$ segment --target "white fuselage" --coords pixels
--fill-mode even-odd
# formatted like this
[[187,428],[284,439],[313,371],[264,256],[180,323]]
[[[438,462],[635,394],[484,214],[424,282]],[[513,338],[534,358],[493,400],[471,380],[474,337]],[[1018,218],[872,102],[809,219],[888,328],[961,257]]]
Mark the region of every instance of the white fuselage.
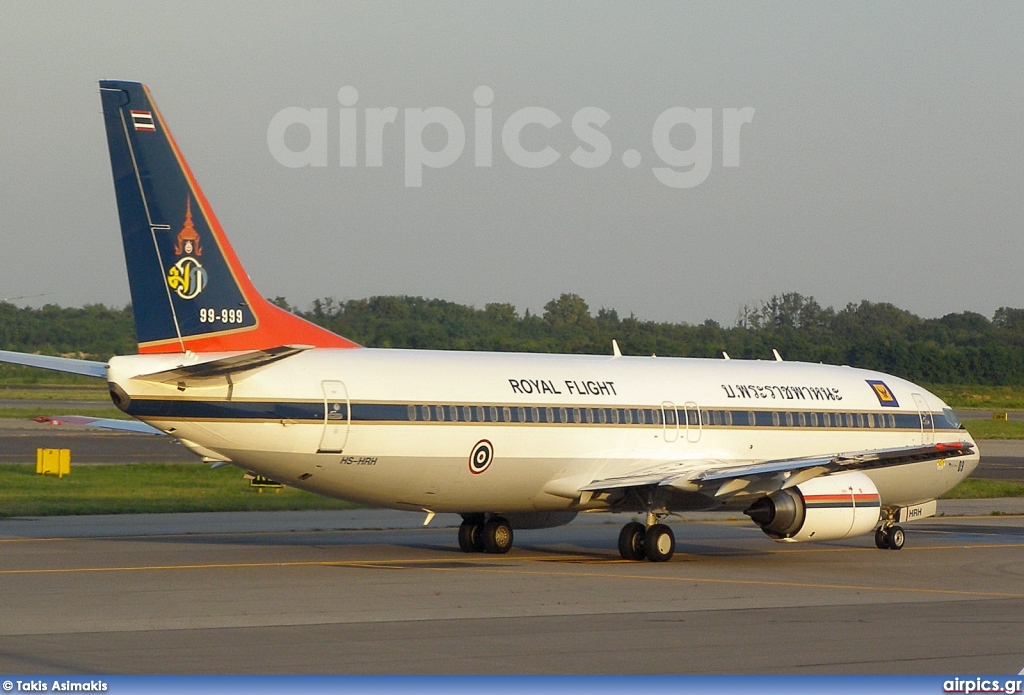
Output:
[[[945,404],[930,392],[900,378],[853,368],[791,362],[361,349],[312,349],[250,372],[183,388],[132,378],[188,363],[181,354],[114,357],[107,378],[132,398],[126,411],[186,442],[197,451],[295,487],[334,497],[385,507],[458,512],[523,512],[615,508],[615,498],[581,498],[575,491],[592,481],[664,463],[691,462],[695,471],[726,463],[770,460],[971,439],[943,415]],[[932,461],[869,471],[885,505],[913,504],[940,496],[969,474],[978,463],[977,453],[953,466]],[[676,507],[714,508],[714,499],[696,495]],[[887,405],[870,382],[881,382],[894,400]],[[490,455],[471,461],[482,441],[490,445]],[[203,354],[203,360],[227,356],[223,354]]]

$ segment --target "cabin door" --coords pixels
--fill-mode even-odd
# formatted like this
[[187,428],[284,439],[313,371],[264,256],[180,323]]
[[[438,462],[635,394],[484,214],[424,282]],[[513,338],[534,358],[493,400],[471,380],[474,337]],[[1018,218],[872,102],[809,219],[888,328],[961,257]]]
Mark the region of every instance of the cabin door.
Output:
[[688,442],[695,443],[700,440],[702,432],[702,422],[701,413],[698,406],[695,402],[689,401],[684,404],[685,418],[686,438]]
[[934,433],[934,421],[927,403],[922,395],[914,392],[912,396],[919,412],[921,424],[921,443],[925,445],[933,444],[935,440]]
[[680,430],[677,411],[674,403],[670,401],[663,401],[661,408],[661,417],[663,428],[664,441],[669,442],[675,442],[679,437]]
[[324,427],[318,453],[341,453],[346,443],[351,419],[347,389],[341,381],[322,381],[324,400]]

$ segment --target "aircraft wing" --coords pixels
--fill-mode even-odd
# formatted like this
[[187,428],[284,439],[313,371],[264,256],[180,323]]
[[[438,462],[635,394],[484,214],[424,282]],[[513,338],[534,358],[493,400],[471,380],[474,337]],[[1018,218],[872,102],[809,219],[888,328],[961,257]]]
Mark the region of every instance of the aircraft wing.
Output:
[[0,350],[0,362],[24,366],[34,367],[75,374],[105,379],[107,375],[107,365],[102,362],[23,353]]
[[580,492],[589,493],[653,486],[674,488],[685,491],[696,492],[719,498],[725,498],[740,494],[766,494],[791,487],[821,475],[846,471],[880,468],[973,454],[973,446],[965,442],[952,442],[878,450],[869,450],[810,457],[756,461],[729,462],[718,460],[688,460],[655,466],[597,480],[579,488]]

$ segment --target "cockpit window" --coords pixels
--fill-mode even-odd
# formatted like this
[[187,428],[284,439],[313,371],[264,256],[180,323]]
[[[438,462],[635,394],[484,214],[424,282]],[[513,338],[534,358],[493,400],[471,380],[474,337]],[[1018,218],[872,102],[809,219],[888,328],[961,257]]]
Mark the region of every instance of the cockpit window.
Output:
[[947,421],[952,424],[954,428],[960,429],[964,429],[964,426],[955,414],[953,410],[949,408],[943,408],[943,413]]

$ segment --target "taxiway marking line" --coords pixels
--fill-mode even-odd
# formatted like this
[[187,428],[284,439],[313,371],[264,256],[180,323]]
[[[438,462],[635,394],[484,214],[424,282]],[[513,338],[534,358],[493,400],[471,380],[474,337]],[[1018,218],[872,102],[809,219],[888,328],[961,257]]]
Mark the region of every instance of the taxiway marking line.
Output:
[[[376,569],[414,569],[439,572],[467,572],[586,578],[646,580],[681,583],[698,583],[875,592],[889,592],[981,598],[1005,598],[1024,599],[1024,593],[971,591],[966,590],[816,583],[763,580],[750,580],[642,574],[619,574],[608,572],[580,571],[549,571],[520,568],[471,566],[480,563],[480,558],[452,559],[448,557],[410,560],[307,561],[244,563],[221,563],[194,565],[168,565],[113,567],[0,570],[0,575],[60,574],[104,572],[120,572],[297,567],[322,567]],[[490,562],[550,562],[550,558],[526,558],[518,557],[485,559]],[[467,565],[463,567],[429,567],[425,564],[440,562]],[[559,561],[594,560],[592,556],[566,556]],[[615,559],[608,559],[607,564],[633,564]],[[1008,547],[1018,547],[1018,543]]]
[[520,571],[508,569],[469,567],[465,568],[438,568],[424,567],[419,569],[427,571],[459,571],[510,574],[523,574],[549,576],[559,576],[667,581],[674,582],[783,587],[794,588],[809,588],[874,592],[890,592],[956,596],[979,598],[1007,598],[1024,599],[1024,593],[996,592],[933,589],[912,587],[895,587],[794,582],[762,580],[747,580],[645,575],[626,575],[592,572],[568,572],[564,573],[529,570]]

